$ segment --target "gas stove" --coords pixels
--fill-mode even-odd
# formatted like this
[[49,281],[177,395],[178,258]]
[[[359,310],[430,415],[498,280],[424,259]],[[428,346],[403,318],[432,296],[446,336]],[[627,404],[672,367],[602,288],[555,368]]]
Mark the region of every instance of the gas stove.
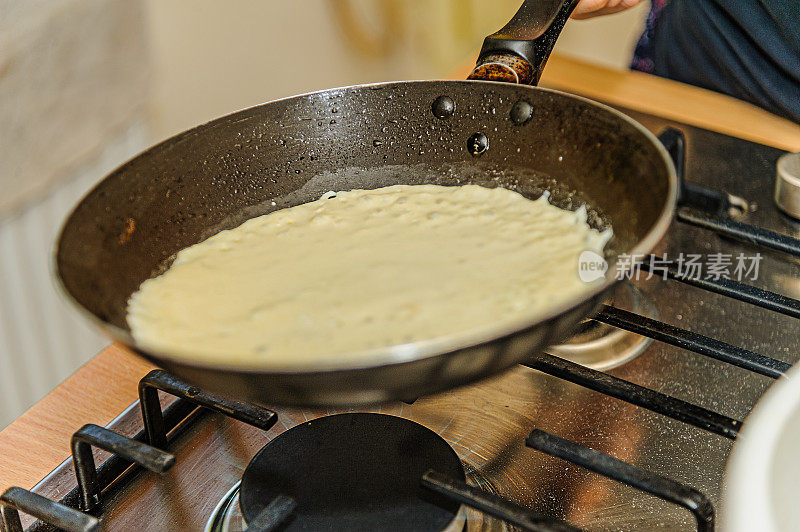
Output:
[[[530,361],[496,377],[438,395],[373,408],[345,411],[260,407],[212,395],[157,369],[140,383],[140,398],[106,428],[86,425],[73,437],[73,456],[29,491],[13,488],[3,495],[5,530],[62,528],[87,531],[101,523],[107,530],[318,530],[322,529],[429,530],[587,530],[712,529],[719,504],[726,459],[745,416],[767,387],[796,360],[800,287],[800,225],[778,213],[772,202],[773,178],[781,151],[622,109],[656,133],[671,125],[686,134],[685,205],[656,253],[660,260],[646,260],[641,272],[567,344],[531,356]],[[719,267],[720,257],[758,257],[757,270],[741,281]],[[696,277],[680,266],[683,255],[715,259],[716,271]]]

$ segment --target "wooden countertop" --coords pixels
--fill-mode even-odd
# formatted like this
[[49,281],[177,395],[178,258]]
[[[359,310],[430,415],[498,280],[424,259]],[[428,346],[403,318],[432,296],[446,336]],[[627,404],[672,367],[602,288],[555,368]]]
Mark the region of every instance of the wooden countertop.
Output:
[[[0,433],[0,491],[11,485],[30,488],[69,456],[71,434],[87,422],[104,426],[137,398],[137,381],[153,367],[118,345],[112,345],[96,356]],[[800,126],[749,105],[712,92],[636,72],[621,72],[561,56],[553,56],[548,63],[542,82],[546,86],[602,100],[614,104],[791,151],[800,151]],[[465,77],[472,64],[463,66],[453,77]]]

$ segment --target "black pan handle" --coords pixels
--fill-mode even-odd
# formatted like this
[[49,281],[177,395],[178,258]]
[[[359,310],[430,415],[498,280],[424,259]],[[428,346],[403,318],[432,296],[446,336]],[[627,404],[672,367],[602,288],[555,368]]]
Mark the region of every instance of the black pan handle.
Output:
[[477,65],[468,78],[536,85],[540,78],[545,65],[566,22],[577,4],[579,0],[525,0],[520,8],[511,20],[497,32],[485,38],[478,60]]

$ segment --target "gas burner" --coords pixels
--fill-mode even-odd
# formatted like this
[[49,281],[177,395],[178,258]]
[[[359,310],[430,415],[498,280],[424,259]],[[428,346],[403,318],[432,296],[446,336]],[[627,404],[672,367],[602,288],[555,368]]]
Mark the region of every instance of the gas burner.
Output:
[[[576,334],[563,344],[549,347],[547,352],[593,369],[604,370],[619,366],[631,360],[644,352],[651,343],[652,339],[590,319],[581,323]],[[623,283],[615,292],[613,298],[613,306],[628,309],[639,315],[654,319],[659,317],[653,302],[631,283]]]
[[218,507],[218,512],[206,530],[239,530],[245,522],[252,523],[277,496],[291,497],[297,504],[284,530],[375,530],[454,531],[463,529],[465,510],[422,487],[421,478],[431,467],[455,479],[465,481],[465,471],[457,455],[444,439],[426,427],[409,420],[384,414],[364,413],[347,413],[323,417],[299,425],[281,434],[261,449],[246,468],[239,489],[229,492]]

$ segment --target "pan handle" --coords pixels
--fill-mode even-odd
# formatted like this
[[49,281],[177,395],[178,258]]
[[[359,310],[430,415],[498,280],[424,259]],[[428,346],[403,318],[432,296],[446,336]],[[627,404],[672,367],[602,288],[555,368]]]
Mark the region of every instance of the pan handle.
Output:
[[485,38],[476,66],[467,79],[474,79],[537,85],[547,60],[567,20],[578,3],[578,0],[525,0],[515,15],[505,26],[495,33]]

